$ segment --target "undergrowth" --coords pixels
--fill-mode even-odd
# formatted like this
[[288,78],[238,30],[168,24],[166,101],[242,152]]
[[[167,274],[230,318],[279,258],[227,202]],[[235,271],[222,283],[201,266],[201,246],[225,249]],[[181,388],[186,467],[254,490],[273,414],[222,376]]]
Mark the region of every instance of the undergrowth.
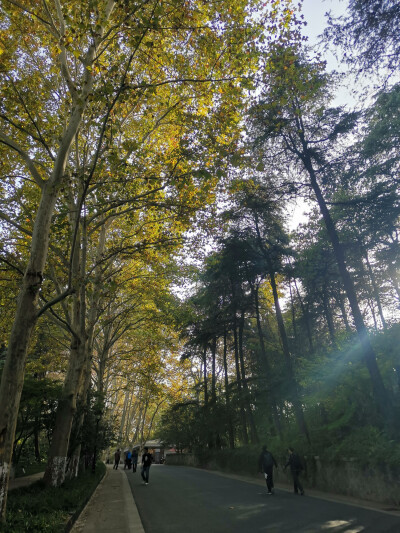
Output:
[[86,502],[104,475],[107,467],[102,463],[98,463],[95,474],[88,470],[76,478],[66,481],[60,488],[46,487],[41,480],[27,487],[13,490],[9,492],[7,502],[6,525],[0,525],[0,532],[5,533],[53,533],[64,532],[68,521]]

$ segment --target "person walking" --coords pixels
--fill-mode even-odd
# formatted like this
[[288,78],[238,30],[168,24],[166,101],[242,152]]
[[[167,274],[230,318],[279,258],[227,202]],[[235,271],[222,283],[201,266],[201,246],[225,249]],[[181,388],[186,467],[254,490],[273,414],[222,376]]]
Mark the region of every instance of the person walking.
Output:
[[298,494],[300,490],[300,495],[304,495],[304,490],[302,485],[299,479],[300,474],[303,469],[303,466],[299,456],[295,452],[293,448],[289,446],[288,451],[289,455],[288,460],[284,467],[285,469],[290,465],[291,474],[293,479],[294,489],[294,494]]
[[120,460],[120,451],[118,448],[114,455],[114,464],[113,469],[118,469],[118,467]]
[[128,451],[126,448],[124,451],[124,470],[126,469],[128,464],[127,463],[127,455]]
[[132,453],[132,472],[135,473],[137,469],[138,455],[138,453],[136,449],[134,449]]
[[132,465],[132,454],[130,450],[129,451],[128,449],[126,458],[127,466],[128,470],[130,470]]
[[271,452],[268,450],[266,445],[263,445],[261,453],[259,459],[259,471],[263,472],[266,482],[268,492],[266,493],[272,496],[274,487],[273,478],[273,470],[274,464],[277,469],[277,463]]
[[149,483],[149,474],[150,468],[152,461],[152,456],[148,451],[148,447],[144,447],[144,452],[142,456],[142,467],[141,474],[143,481],[146,485]]

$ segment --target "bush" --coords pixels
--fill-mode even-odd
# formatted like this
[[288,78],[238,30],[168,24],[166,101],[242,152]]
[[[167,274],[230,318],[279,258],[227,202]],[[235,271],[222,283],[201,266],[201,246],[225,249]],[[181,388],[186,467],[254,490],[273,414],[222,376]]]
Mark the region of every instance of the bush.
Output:
[[49,532],[53,533],[64,532],[68,521],[73,515],[81,510],[90,497],[105,473],[107,467],[102,463],[98,463],[94,474],[90,471],[85,472],[77,478],[66,481],[60,488],[46,487],[41,480],[27,487],[11,491],[8,496],[8,501],[6,519],[6,524],[0,527],[1,533],[29,533],[33,532],[42,533]]
[[196,453],[202,467],[221,470],[232,473],[247,475],[255,475],[258,470],[258,461],[261,451],[261,446],[248,446],[234,449],[212,450],[203,450]]
[[338,460],[345,458],[347,459],[354,458],[360,465],[379,466],[385,465],[400,468],[400,446],[396,441],[392,440],[382,431],[372,426],[367,426],[362,428],[355,428],[350,435],[342,439],[340,443],[336,443],[326,449],[322,456],[331,461]]

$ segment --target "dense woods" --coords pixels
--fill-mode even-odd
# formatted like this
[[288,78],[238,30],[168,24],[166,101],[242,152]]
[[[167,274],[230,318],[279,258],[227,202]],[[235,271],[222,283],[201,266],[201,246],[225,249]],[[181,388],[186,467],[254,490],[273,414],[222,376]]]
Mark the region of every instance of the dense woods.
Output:
[[[293,444],[301,452],[333,459],[350,455],[372,463],[399,464],[400,342],[399,140],[400,132],[399,40],[400,11],[397,2],[351,2],[343,19],[330,18],[324,37],[326,46],[333,46],[361,88],[355,108],[336,104],[343,75],[329,73],[322,54],[308,47],[300,4],[289,1],[114,0],[5,2],[1,8],[0,37],[1,84],[0,309],[0,509],[4,520],[10,471],[39,465],[47,485],[56,487],[115,448],[158,438],[178,451],[215,450],[256,447],[267,441],[275,451]],[[293,222],[300,212],[308,211],[300,225]]]

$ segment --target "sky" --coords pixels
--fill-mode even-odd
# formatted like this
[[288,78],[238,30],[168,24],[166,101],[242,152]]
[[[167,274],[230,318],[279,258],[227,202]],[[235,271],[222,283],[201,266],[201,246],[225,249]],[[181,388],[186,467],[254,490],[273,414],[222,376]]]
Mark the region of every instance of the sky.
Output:
[[[307,25],[302,32],[308,37],[310,46],[314,45],[318,42],[318,37],[323,31],[327,24],[327,19],[325,15],[327,12],[331,12],[333,16],[340,16],[345,13],[348,0],[303,0],[302,5],[302,13],[304,15]],[[288,226],[290,230],[294,229],[301,223],[306,221],[308,217],[306,212],[308,208],[304,201],[299,200],[295,208],[293,209],[291,218],[288,221]],[[335,100],[335,104],[341,105],[342,103],[346,103],[353,100],[352,95],[342,87],[338,92],[338,96]],[[327,63],[327,69],[332,70],[337,68],[337,63],[333,55],[329,53],[323,56]]]
[[318,35],[321,34],[326,25],[326,20],[325,13],[331,11],[334,16],[339,16],[345,13],[345,11],[348,1],[346,0],[303,0],[303,5],[302,12],[304,15],[307,22],[307,26],[303,32],[310,38],[310,44],[315,43]]

